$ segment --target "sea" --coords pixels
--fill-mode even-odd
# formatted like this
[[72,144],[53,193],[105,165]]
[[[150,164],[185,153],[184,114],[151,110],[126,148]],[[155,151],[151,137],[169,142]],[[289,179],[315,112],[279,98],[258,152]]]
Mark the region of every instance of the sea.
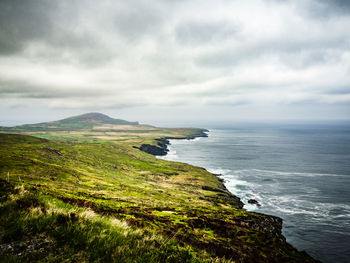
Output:
[[[350,123],[294,124],[239,123],[233,124],[228,127],[209,128],[208,137],[198,138],[191,140],[170,140],[169,153],[163,159],[187,163],[205,168],[212,173],[219,174],[224,179],[226,187],[244,202],[246,210],[277,216],[283,218],[283,232],[288,242],[299,250],[303,250],[315,258],[326,263],[341,263],[350,262]],[[249,199],[256,199],[261,206],[247,203]]]

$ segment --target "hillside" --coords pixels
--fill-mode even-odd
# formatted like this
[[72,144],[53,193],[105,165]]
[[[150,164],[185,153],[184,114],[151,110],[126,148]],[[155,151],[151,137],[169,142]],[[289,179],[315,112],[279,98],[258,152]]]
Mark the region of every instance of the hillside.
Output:
[[130,122],[125,120],[119,119],[115,119],[103,114],[99,113],[88,113],[77,116],[71,117],[56,121],[40,123],[36,124],[29,124],[12,127],[1,127],[1,131],[45,131],[74,130],[91,129],[94,127],[104,125],[139,125],[139,122]]
[[53,132],[33,133],[37,137],[14,134],[0,134],[0,262],[31,262],[39,259],[43,262],[221,262],[316,262],[305,253],[300,253],[286,242],[281,232],[282,220],[276,217],[250,212],[243,210],[241,201],[226,190],[219,178],[203,169],[186,164],[162,160],[140,150],[143,145],[159,146],[159,138],[163,144],[166,137],[189,138],[203,135],[203,129],[166,129],[159,128],[150,131],[96,132],[75,133]]
[[41,138],[52,139],[63,141],[77,141],[81,142],[108,141],[130,143],[136,148],[155,155],[165,155],[167,151],[168,138],[188,139],[192,139],[196,137],[206,137],[207,129],[193,128],[161,128],[148,125],[141,125],[137,122],[130,122],[123,120],[115,119],[100,113],[88,113],[81,115],[72,117],[57,121],[36,124],[32,124],[10,127],[0,127],[0,133],[6,133],[23,134],[36,136]]

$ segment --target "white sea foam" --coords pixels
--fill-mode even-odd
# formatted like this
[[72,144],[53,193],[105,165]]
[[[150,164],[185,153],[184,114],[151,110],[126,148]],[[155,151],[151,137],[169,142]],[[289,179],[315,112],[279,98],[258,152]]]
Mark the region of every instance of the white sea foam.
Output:
[[264,174],[268,174],[284,176],[291,176],[310,177],[317,177],[321,176],[336,177],[345,177],[350,175],[333,174],[321,173],[316,173],[290,172],[277,171],[269,170],[251,169],[244,169],[242,170],[237,170],[233,172],[238,173],[244,173],[251,172]]
[[[302,189],[298,189],[300,192],[294,194],[284,195],[281,189],[283,189],[278,181],[272,181],[272,187],[264,188],[259,182],[255,183],[243,180],[241,179],[256,174],[261,175],[258,177],[264,177],[268,174],[271,176],[295,176],[295,174],[299,176],[311,176],[309,173],[292,173],[253,169],[235,170],[234,171],[226,169],[216,170],[212,171],[221,171],[226,187],[234,194],[240,197],[245,204],[245,209],[252,211],[259,211],[270,213],[274,211],[278,214],[283,214],[294,215],[298,214],[310,217],[316,221],[334,220],[337,219],[343,221],[350,221],[350,205],[344,204],[325,203],[316,201],[308,200],[311,196],[316,196],[319,192],[318,188],[307,186],[302,186]],[[249,199],[255,199],[263,206],[261,207],[247,203]],[[339,175],[320,174],[322,176],[337,176]],[[334,210],[342,213],[340,214],[334,214]],[[311,174],[313,176],[317,176],[318,174]],[[305,192],[305,194],[299,193],[301,192]],[[275,189],[276,193],[272,190]]]
[[160,157],[161,159],[170,160],[177,160],[179,158],[177,154],[176,150],[171,150],[173,151],[170,151],[167,155]]
[[[322,139],[322,146],[307,137],[315,138],[315,134],[293,137],[292,133],[270,133],[262,134],[253,130],[243,131],[231,129],[232,130],[212,130],[209,134],[209,138],[201,138],[194,140],[171,140],[170,152],[165,158],[170,160],[187,162],[194,165],[203,166],[212,173],[221,174],[227,188],[245,203],[245,209],[278,216],[284,219],[284,231],[288,232],[287,238],[293,239],[296,244],[306,244],[317,248],[322,252],[324,247],[336,249],[334,245],[341,239],[344,247],[349,241],[349,233],[350,227],[350,205],[345,188],[350,178],[348,162],[329,152],[330,156],[316,154],[315,150],[320,149],[320,153],[326,150],[323,146],[324,139],[316,135],[316,139]],[[261,207],[248,203],[248,199],[255,199],[260,203]],[[317,166],[316,172],[303,172]],[[348,158],[342,152],[338,152],[342,158]],[[339,165],[333,162],[332,160],[339,160]],[[334,141],[330,140],[325,142],[329,144]],[[308,232],[308,239],[304,236]],[[321,245],[323,241],[327,246]],[[349,232],[344,234],[340,231]],[[336,139],[334,143],[339,143]],[[336,193],[337,188],[340,192]]]
[[217,174],[219,174],[223,176],[228,174],[229,173],[233,171],[229,169],[217,168],[208,168],[207,170],[212,173]]
[[[304,185],[298,186],[295,182],[294,178],[299,177],[342,177],[347,175],[319,173],[295,172],[276,171],[272,170],[254,169],[246,169],[234,170],[222,168],[215,168],[211,167],[206,170],[219,175],[225,182],[225,186],[234,194],[241,198],[245,205],[245,209],[252,211],[260,211],[268,213],[274,211],[280,215],[293,215],[300,214],[311,218],[316,221],[334,220],[335,219],[343,221],[350,220],[350,205],[343,204],[343,205],[319,202],[308,200],[313,196],[317,196],[320,190],[315,187]],[[190,141],[182,140],[172,140],[170,145],[168,154],[161,159],[178,161],[179,157],[175,149],[177,145],[181,145],[200,140],[201,138],[197,138]],[[285,195],[282,190],[288,186],[290,190],[290,183],[294,183],[296,188],[297,193]],[[255,205],[247,203],[249,199],[255,199],[263,206],[260,208]],[[341,211],[341,214],[337,214],[335,211]],[[293,177],[292,181],[287,179]]]
[[200,140],[204,138],[202,137],[197,137],[191,140],[195,142]]

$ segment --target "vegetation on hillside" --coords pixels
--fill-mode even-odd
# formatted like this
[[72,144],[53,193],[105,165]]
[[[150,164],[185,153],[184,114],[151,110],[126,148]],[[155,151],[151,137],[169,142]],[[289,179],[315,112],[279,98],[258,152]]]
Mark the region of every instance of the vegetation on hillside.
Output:
[[64,119],[56,121],[48,122],[33,124],[28,124],[12,127],[0,127],[0,131],[10,131],[8,132],[17,131],[56,131],[63,130],[65,131],[70,130],[74,130],[91,129],[95,126],[106,124],[113,125],[136,125],[140,124],[137,122],[130,122],[125,120],[119,119],[115,119],[103,114],[99,113],[88,113],[82,115],[71,117]]
[[202,168],[182,163],[165,161],[139,150],[140,146],[146,144],[157,145],[157,139],[166,137],[189,138],[203,134],[201,129],[167,129],[154,128],[150,130],[128,131],[81,131],[77,132],[45,131],[31,134],[36,136],[12,134],[0,134],[0,193],[1,197],[0,214],[0,261],[9,262],[29,262],[33,261],[50,262],[230,262],[315,262],[305,253],[300,253],[286,242],[281,232],[281,220],[275,217],[244,211],[240,200],[228,192],[220,179]]
[[[176,240],[156,233],[150,229],[142,228],[135,228],[118,219],[97,214],[90,209],[82,208],[68,204],[50,196],[27,190],[22,186],[16,187],[0,179],[1,200],[0,209],[0,225],[1,233],[0,262],[210,262],[209,256],[202,251],[200,255],[189,246],[180,246]],[[217,258],[216,262],[225,262]]]

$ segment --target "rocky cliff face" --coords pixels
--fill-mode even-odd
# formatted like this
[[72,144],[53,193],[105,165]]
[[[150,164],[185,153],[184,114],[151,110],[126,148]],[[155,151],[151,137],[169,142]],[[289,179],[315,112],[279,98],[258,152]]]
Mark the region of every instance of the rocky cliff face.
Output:
[[188,139],[188,140],[197,138],[198,137],[208,137],[207,133],[205,133],[209,131],[205,129],[198,129],[197,133],[182,138],[176,137],[167,137],[156,139],[157,144],[156,145],[146,144],[142,144],[138,149],[147,153],[157,156],[165,156],[168,152],[169,151],[167,147],[170,144],[169,139]]
[[167,145],[171,144],[170,143],[169,140],[165,138],[160,138],[162,139],[156,139],[157,143],[157,145],[143,144],[139,147],[140,150],[153,155],[158,156],[163,156],[167,154],[169,150],[168,151]]
[[[202,185],[199,189],[213,193],[200,196],[199,199],[213,203],[218,209],[216,212],[195,210],[188,212],[186,222],[187,228],[192,230],[205,229],[211,229],[217,238],[207,239],[203,242],[199,242],[197,236],[187,235],[182,237],[180,234],[176,237],[184,242],[206,250],[216,256],[235,259],[235,262],[247,262],[251,263],[262,262],[288,262],[293,263],[298,262],[302,263],[307,262],[320,262],[310,257],[307,253],[299,251],[288,243],[282,233],[282,219],[278,217],[252,212],[248,212],[243,209],[244,205],[240,198],[234,195],[225,187],[223,179],[217,174],[212,174],[220,180],[216,187],[206,185]],[[151,154],[160,156],[168,153],[167,145],[169,144],[169,139],[181,139],[166,137],[156,140],[156,144],[143,144],[138,149]],[[182,139],[190,139],[207,136],[204,130],[194,136],[187,137]],[[231,207],[232,211],[224,210],[219,207]],[[164,233],[171,234],[171,231],[164,230]]]
[[280,218],[275,216],[260,214],[262,216],[258,217],[254,216],[254,217],[247,216],[237,219],[237,223],[241,225],[250,229],[255,229],[253,230],[264,232],[271,236],[273,238],[278,240],[282,242],[286,241],[285,237],[282,234],[282,224],[283,220]]

